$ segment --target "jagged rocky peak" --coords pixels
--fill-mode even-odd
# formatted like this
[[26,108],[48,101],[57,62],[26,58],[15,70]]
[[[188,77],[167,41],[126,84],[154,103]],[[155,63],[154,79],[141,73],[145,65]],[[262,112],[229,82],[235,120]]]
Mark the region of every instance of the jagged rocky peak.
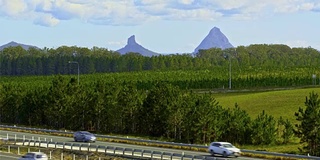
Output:
[[125,46],[122,48],[116,51],[122,54],[125,54],[131,52],[139,53],[144,56],[154,56],[159,55],[159,54],[149,50],[145,48],[136,42],[135,37],[135,35],[133,35],[128,38],[126,46]]
[[198,53],[199,49],[203,49],[218,48],[224,49],[229,48],[233,48],[233,45],[229,42],[228,38],[224,35],[218,27],[213,27],[210,31],[209,33],[202,41],[199,45],[194,51],[194,53]]
[[135,35],[133,35],[129,37],[127,41],[128,46],[129,45],[132,45],[137,44],[135,40]]

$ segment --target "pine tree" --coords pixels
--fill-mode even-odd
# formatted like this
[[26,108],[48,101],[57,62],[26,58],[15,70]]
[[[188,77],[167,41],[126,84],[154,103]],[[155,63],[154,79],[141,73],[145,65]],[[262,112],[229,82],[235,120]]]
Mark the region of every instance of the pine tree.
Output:
[[296,128],[295,132],[296,134],[300,139],[300,143],[305,145],[301,150],[304,152],[311,154],[309,155],[319,156],[320,154],[320,100],[318,94],[317,94],[313,92],[309,94],[309,98],[307,97],[306,96],[305,106],[306,106],[305,110],[302,108],[300,106],[298,112],[295,113],[296,118],[300,123],[296,124]]
[[273,117],[266,114],[264,110],[259,114],[257,118],[253,120],[252,127],[253,129],[251,137],[252,137],[252,143],[255,144],[271,144],[275,142],[276,138],[276,122]]

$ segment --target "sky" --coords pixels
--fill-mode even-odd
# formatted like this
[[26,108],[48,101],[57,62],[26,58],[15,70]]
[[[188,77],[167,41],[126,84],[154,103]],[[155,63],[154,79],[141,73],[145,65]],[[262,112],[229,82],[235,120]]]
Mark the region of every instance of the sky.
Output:
[[152,51],[159,53],[192,53],[213,27],[218,27],[226,35],[233,46],[247,46],[251,44],[285,44],[291,47],[310,47],[320,50],[320,0],[0,0],[0,46],[12,41],[44,48],[57,48],[61,46],[74,46],[92,48],[93,46],[105,48],[115,51],[125,46],[129,37],[135,35],[137,43]]

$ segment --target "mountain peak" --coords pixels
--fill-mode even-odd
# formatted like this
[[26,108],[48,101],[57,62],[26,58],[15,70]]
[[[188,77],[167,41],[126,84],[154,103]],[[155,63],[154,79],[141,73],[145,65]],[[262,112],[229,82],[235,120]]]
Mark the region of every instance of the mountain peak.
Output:
[[220,28],[216,27],[214,27],[210,30],[213,31],[220,31]]
[[19,44],[17,42],[13,41],[12,41],[7,44]]
[[194,53],[196,53],[201,49],[219,48],[224,49],[229,48],[233,48],[233,45],[229,42],[228,38],[224,35],[218,27],[213,27],[210,31],[209,33],[202,41],[199,45],[194,51]]
[[135,40],[135,35],[133,35],[129,37],[127,41],[128,46],[129,45],[132,45],[137,44]]
[[223,34],[218,27],[215,27],[211,29],[209,33],[209,34],[213,34],[222,33]]
[[18,43],[14,41],[12,41],[6,44],[5,45],[13,47],[21,45],[21,44]]
[[30,48],[34,48],[38,49],[38,47],[30,45],[23,44],[15,42],[16,41],[12,41],[4,45],[0,46],[0,50],[4,50],[2,49],[9,47],[14,47],[21,46],[23,49],[28,50]]
[[149,56],[149,57],[158,55],[160,54],[151,51],[145,48],[139,44],[135,41],[135,35],[133,35],[129,37],[127,41],[127,45],[124,47],[116,51],[122,54],[125,54],[130,52],[139,53],[144,56]]

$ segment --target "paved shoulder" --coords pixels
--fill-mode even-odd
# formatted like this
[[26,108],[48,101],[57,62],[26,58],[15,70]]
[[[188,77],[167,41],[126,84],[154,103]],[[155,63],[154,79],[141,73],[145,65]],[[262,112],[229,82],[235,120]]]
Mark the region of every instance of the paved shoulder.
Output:
[[20,156],[13,154],[2,152],[0,152],[0,159],[3,160],[17,160]]

